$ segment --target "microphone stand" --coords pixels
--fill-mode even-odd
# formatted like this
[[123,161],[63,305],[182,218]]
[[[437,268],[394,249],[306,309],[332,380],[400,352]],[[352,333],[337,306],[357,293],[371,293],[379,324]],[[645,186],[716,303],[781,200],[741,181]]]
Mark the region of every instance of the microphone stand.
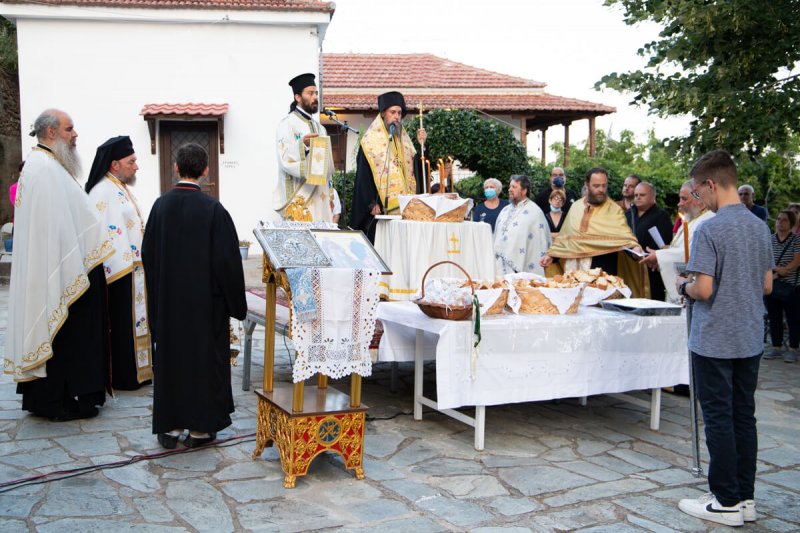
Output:
[[334,122],[341,127],[345,129],[345,131],[350,131],[356,134],[356,135],[360,135],[360,131],[348,125],[347,122],[343,122],[337,119],[335,113],[329,111],[327,113],[323,111],[323,114],[327,116],[330,120]]

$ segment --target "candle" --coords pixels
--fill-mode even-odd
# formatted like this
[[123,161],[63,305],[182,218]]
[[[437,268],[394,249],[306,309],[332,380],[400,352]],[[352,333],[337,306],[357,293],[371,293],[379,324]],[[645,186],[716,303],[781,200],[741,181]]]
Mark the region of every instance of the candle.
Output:
[[683,235],[684,245],[685,261],[688,265],[689,259],[689,238],[688,223],[686,219],[683,214],[679,214],[682,220]]

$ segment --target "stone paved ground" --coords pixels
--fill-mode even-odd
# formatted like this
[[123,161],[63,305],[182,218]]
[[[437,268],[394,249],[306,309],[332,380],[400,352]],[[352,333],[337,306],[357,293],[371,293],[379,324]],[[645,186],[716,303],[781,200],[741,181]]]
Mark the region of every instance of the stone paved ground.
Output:
[[[412,366],[401,365],[400,389],[394,394],[388,391],[389,366],[377,365],[373,377],[365,381],[364,402],[371,406],[365,442],[365,481],[356,481],[336,456],[318,457],[294,490],[284,489],[276,451],[269,447],[258,461],[250,458],[254,445],[252,436],[232,441],[228,445],[169,455],[47,483],[23,486],[0,493],[0,531],[282,531],[345,531],[422,532],[445,531],[562,531],[605,532],[722,530],[677,511],[676,500],[704,493],[707,484],[689,475],[690,453],[687,399],[665,394],[661,432],[649,431],[646,411],[604,396],[590,398],[587,408],[571,400],[488,407],[486,451],[473,450],[471,428],[438,414],[427,414],[422,422],[411,418]],[[150,430],[152,389],[117,393],[93,420],[54,423],[23,413],[13,384],[5,377],[0,383],[0,483],[36,475],[116,462],[130,457],[162,452]],[[798,531],[800,520],[800,364],[765,361],[757,396],[760,437],[759,473],[757,483],[759,522],[745,526],[748,531]],[[234,368],[235,422],[219,438],[251,435],[256,423],[254,393],[240,391],[241,367]],[[291,376],[287,351],[279,338],[277,378],[285,381]],[[8,290],[0,287],[0,335],[6,328]],[[256,363],[252,379],[259,384],[264,370]],[[428,367],[426,387],[433,388],[433,367]],[[255,350],[263,346],[263,329]],[[347,391],[345,381],[334,385]]]

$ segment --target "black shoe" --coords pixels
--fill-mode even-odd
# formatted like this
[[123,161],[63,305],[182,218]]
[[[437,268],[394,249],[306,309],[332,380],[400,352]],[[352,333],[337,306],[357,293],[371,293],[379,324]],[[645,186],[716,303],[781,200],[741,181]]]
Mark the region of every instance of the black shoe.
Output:
[[166,433],[159,433],[157,436],[158,441],[164,449],[175,449],[177,445],[179,439],[179,435],[177,436],[173,436]]
[[61,408],[60,412],[54,416],[50,417],[51,420],[58,422],[92,418],[99,414],[99,409],[94,406],[79,406],[78,403],[74,401]]
[[216,439],[216,433],[210,433],[209,437],[193,437],[190,433],[184,441],[184,445],[189,448],[194,448],[204,446],[212,442]]

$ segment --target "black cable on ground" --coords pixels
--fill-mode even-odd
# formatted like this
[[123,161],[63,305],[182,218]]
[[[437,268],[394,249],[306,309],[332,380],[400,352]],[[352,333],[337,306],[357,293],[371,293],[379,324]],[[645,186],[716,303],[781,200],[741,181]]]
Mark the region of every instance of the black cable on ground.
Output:
[[247,442],[253,442],[256,433],[235,436],[224,439],[217,440],[207,445],[195,448],[186,448],[170,450],[148,454],[140,454],[120,461],[51,472],[4,482],[0,483],[0,494],[8,492],[20,487],[41,484],[70,478],[106,469],[118,468],[146,460],[156,459],[168,456],[188,453],[197,451],[207,448],[228,447]]

